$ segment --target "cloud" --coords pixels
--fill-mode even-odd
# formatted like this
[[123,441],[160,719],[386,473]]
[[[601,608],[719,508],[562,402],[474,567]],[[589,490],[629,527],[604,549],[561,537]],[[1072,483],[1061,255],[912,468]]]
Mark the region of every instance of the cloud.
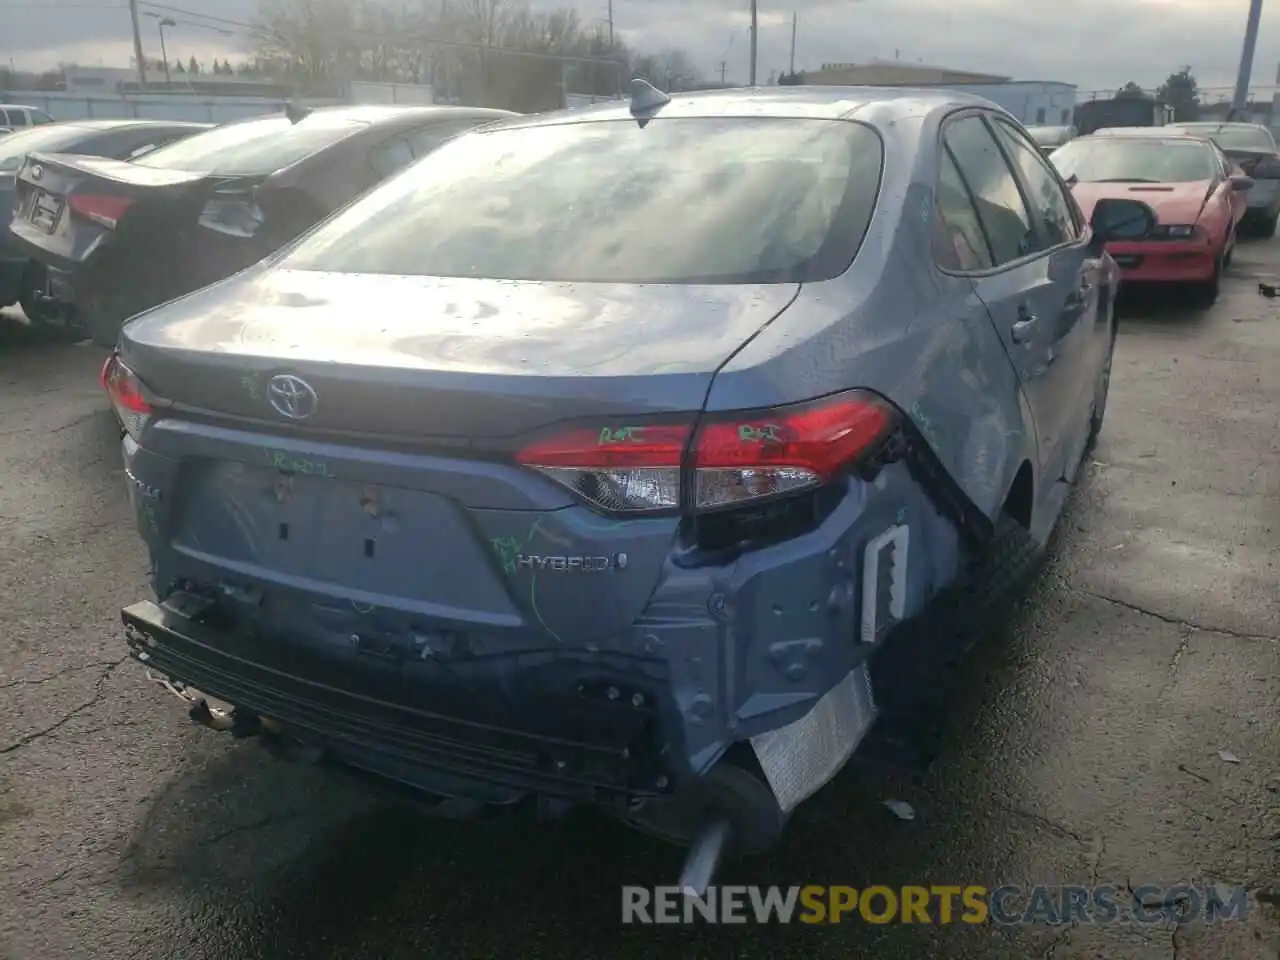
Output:
[[[903,60],[1010,75],[1022,79],[1058,80],[1077,84],[1083,90],[1112,90],[1131,80],[1152,88],[1186,63],[1191,65],[1199,82],[1213,94],[1226,94],[1234,83],[1248,4],[1215,0],[1076,0],[1067,7],[1017,0],[760,0],[759,78],[789,68],[792,10],[799,15],[795,64],[802,69],[830,61]],[[131,55],[129,18],[125,0],[0,0],[0,32],[14,61],[23,68],[49,67],[60,61],[125,66]],[[749,51],[748,0],[613,0],[615,30],[632,45],[645,49],[680,48],[687,52],[707,77],[719,76],[722,61],[729,81],[746,83]],[[252,43],[242,30],[228,37],[212,31],[216,24],[198,15],[251,22],[256,9],[256,0],[173,0],[169,5],[190,10],[192,15],[163,11],[180,22],[165,33],[171,57],[241,56]],[[1280,5],[1265,10],[1253,77],[1256,88],[1272,87],[1280,54]],[[535,8],[574,6],[586,21],[604,21],[609,0],[531,0]],[[149,57],[159,53],[154,19],[145,19],[142,36]]]

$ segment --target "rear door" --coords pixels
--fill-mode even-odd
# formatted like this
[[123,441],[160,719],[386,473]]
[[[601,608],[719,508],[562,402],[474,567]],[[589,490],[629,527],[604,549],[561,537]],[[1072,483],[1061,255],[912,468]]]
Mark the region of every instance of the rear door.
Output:
[[1086,360],[1078,326],[1083,315],[1076,302],[1081,293],[1082,240],[1063,241],[1032,211],[1019,176],[984,115],[988,111],[961,111],[944,123],[942,143],[972,201],[993,266],[968,271],[1021,381],[1036,420],[1041,475],[1055,479],[1064,475],[1070,451],[1076,444],[1079,399]]
[[1023,131],[997,115],[988,119],[1018,178],[1029,210],[1048,250],[1047,261],[1049,275],[1062,299],[1048,298],[1052,342],[1057,345],[1058,363],[1069,365],[1078,386],[1077,400],[1064,417],[1067,434],[1067,469],[1073,466],[1086,443],[1097,376],[1110,345],[1110,319],[1100,305],[1099,295],[1103,272],[1100,258],[1089,252],[1084,221],[1059,174],[1043,157]]

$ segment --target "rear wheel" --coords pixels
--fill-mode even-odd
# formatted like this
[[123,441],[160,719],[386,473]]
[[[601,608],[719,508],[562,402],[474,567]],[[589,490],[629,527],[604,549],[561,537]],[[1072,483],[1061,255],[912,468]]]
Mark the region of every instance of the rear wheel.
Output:
[[1103,425],[1109,392],[1115,346],[1118,332],[1113,320],[1112,331],[1108,350],[1095,392],[1095,396],[1090,425],[1090,430],[1086,450],[1091,451],[1095,446]]
[[109,349],[116,345],[120,329],[126,315],[112,297],[93,297],[86,305],[88,332],[94,344]]

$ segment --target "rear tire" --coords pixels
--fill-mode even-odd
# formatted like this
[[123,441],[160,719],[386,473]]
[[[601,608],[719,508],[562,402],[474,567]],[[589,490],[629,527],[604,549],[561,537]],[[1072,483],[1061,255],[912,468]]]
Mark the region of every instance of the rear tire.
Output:
[[87,307],[88,333],[95,345],[109,349],[116,346],[123,318],[113,302],[104,298],[94,297]]
[[1094,449],[1101,432],[1105,416],[1113,364],[1114,352],[1118,331],[1113,318],[1113,323],[1108,352],[1096,391],[1093,410],[1091,417],[1089,435],[1086,447],[1086,454]]
[[926,770],[940,751],[947,718],[947,700],[953,688],[953,672],[968,652],[990,632],[987,628],[1018,599],[1039,570],[1047,553],[1022,523],[1003,511],[996,523],[994,536],[982,554],[969,561],[961,581],[933,600],[918,617],[903,624],[870,661],[872,683],[881,715],[859,752],[866,760],[915,771]]

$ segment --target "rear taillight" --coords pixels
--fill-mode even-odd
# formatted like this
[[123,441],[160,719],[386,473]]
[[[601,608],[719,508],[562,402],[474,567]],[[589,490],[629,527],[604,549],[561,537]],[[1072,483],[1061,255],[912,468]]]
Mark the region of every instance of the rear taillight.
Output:
[[114,352],[107,358],[102,369],[100,381],[125,431],[137,441],[153,415],[153,408],[144,395],[141,381],[121,360],[118,354]]
[[120,220],[133,202],[131,199],[112,196],[103,196],[71,194],[68,198],[68,204],[73,212],[100,225],[112,230],[116,229]]
[[572,430],[532,444],[518,452],[516,460],[562,484],[595,507],[610,513],[654,513],[688,507],[700,512],[728,508],[819,488],[843,476],[896,427],[894,410],[872,395],[855,391],[812,403],[773,410],[710,415],[695,430],[692,420],[635,426],[623,424]]

